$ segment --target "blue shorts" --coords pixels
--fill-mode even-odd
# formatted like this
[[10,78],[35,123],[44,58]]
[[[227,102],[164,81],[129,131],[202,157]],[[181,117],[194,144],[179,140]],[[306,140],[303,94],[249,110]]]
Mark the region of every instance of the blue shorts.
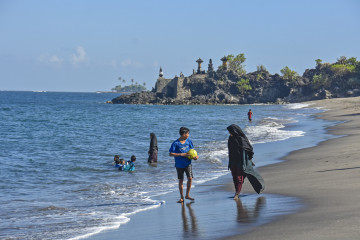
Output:
[[192,166],[191,164],[189,165],[185,168],[178,168],[176,167],[178,179],[181,180],[185,179],[184,178],[184,171],[186,174],[187,178],[193,178],[192,170]]

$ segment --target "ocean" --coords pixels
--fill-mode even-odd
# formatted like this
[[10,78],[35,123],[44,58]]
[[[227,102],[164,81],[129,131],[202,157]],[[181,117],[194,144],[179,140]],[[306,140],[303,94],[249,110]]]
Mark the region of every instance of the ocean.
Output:
[[[161,206],[164,202],[160,197],[177,190],[177,178],[173,160],[168,151],[171,143],[179,137],[179,127],[184,126],[190,128],[190,136],[199,155],[199,160],[193,161],[194,187],[230,173],[227,169],[227,126],[234,123],[242,128],[254,146],[254,161],[257,167],[275,163],[289,151],[313,146],[333,136],[326,134],[325,128],[335,123],[318,119],[313,115],[323,110],[308,107],[304,104],[268,105],[188,105],[172,106],[150,105],[114,105],[104,103],[119,95],[114,93],[81,93],[0,91],[0,210],[1,214],[0,231],[0,239],[78,239],[85,238],[105,230],[118,228],[129,221],[136,213]],[[113,155],[118,155],[126,160],[130,160],[131,155],[137,155],[136,172],[122,172],[113,167]],[[151,131],[156,134],[159,148],[158,163],[155,167],[146,163]],[[253,113],[253,122],[247,121],[247,113],[250,108]],[[273,142],[283,142],[283,148],[271,148]]]

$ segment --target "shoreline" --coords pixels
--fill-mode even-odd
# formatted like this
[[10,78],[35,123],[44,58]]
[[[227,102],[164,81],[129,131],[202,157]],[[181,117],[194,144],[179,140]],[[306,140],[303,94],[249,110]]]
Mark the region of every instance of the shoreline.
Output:
[[[283,216],[275,221],[260,226],[245,234],[221,238],[225,240],[248,239],[358,239],[360,235],[360,217],[358,213],[360,212],[359,194],[360,184],[360,167],[358,146],[360,131],[360,97],[342,98],[322,100],[307,102],[313,104],[309,107],[319,107],[324,108],[325,112],[316,114],[318,118],[334,121],[342,121],[333,126],[326,128],[327,132],[338,137],[320,142],[317,146],[296,150],[282,158],[281,164],[275,164],[261,167],[260,171],[266,180],[267,186],[266,193],[279,194],[300,198],[306,207],[300,211],[293,214]],[[231,189],[233,183],[228,183],[224,188]]]
[[[300,226],[297,231],[297,215],[314,212],[312,198],[315,194],[311,191],[306,191],[302,189],[306,183],[310,188],[309,179],[298,179],[293,170],[307,173],[312,166],[304,165],[302,161],[296,161],[299,156],[291,157],[295,154],[310,152],[330,141],[338,140],[343,138],[336,137],[320,142],[316,146],[287,152],[285,156],[280,158],[278,162],[264,167],[259,167],[259,171],[266,180],[266,189],[263,194],[255,195],[249,183],[244,185],[239,205],[244,207],[234,206],[234,201],[228,198],[232,196],[233,186],[230,175],[225,175],[218,180],[196,186],[192,191],[196,199],[195,203],[186,202],[182,209],[180,205],[173,202],[177,197],[177,191],[170,193],[166,198],[164,206],[132,216],[131,221],[117,229],[103,232],[85,239],[112,239],[119,236],[130,237],[137,239],[143,239],[154,234],[161,239],[166,239],[171,236],[180,238],[203,239],[270,239],[285,239],[299,235],[299,239],[319,239],[311,235],[304,235],[304,227]],[[206,227],[192,222],[198,222],[212,224],[214,216],[220,216],[218,224],[226,233],[219,234]],[[255,210],[262,198],[266,199],[268,204],[274,209],[271,216],[265,216],[261,211]],[[179,226],[167,226],[168,222],[174,221],[173,217],[178,219],[180,210],[183,219],[176,222],[181,225],[189,225],[189,221],[197,227],[189,234],[189,227],[183,229]],[[329,103],[330,99],[312,102],[305,102],[313,104],[309,108],[325,106],[329,109],[333,107],[321,103]],[[323,218],[318,217],[319,213],[306,215],[303,225],[311,221],[310,226],[314,227],[311,219],[315,217],[323,222]],[[127,233],[141,226],[149,235],[142,235],[136,231],[137,236],[132,236]],[[330,110],[324,112],[317,114],[319,118],[338,122],[343,119],[321,117],[329,114]],[[333,101],[341,101],[340,107],[344,106],[342,101],[359,101],[360,97],[351,99],[333,99]],[[338,123],[326,128],[326,132],[331,131],[344,123]],[[316,183],[318,188],[328,187],[328,180],[324,183]],[[277,203],[281,201],[282,207],[278,208],[272,203],[272,199],[277,199]],[[285,224],[289,224],[289,232],[279,231]],[[246,229],[239,229],[239,224],[242,220],[244,225],[248,224]],[[232,209],[227,214],[232,220],[227,219],[222,216],[228,209]],[[314,205],[318,208],[323,205],[321,201]],[[296,218],[293,222],[287,223],[291,218]],[[205,232],[201,234],[198,228],[202,228]],[[244,209],[255,211],[249,214]],[[167,230],[160,234],[165,225]],[[337,134],[330,132],[335,135],[345,135],[341,132]],[[314,160],[312,163],[321,168]],[[328,233],[327,238],[335,235]],[[186,216],[186,211],[193,217]],[[247,217],[242,219],[245,212]],[[288,187],[284,187],[284,182],[288,185]],[[334,111],[340,111],[337,107]],[[264,208],[265,204],[259,207]],[[169,230],[173,235],[170,235]]]

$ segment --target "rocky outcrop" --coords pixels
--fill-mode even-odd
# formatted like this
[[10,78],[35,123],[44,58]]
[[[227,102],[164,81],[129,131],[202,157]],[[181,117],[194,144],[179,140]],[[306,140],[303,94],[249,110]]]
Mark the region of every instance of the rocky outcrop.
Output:
[[[323,87],[316,89],[311,83],[312,78],[322,69],[316,69],[306,70],[301,78],[299,75],[295,80],[290,81],[285,79],[278,74],[271,75],[266,71],[257,71],[240,76],[234,72],[220,69],[216,72],[212,71],[207,74],[203,74],[203,72],[186,77],[177,77],[170,79],[159,77],[153,90],[130,94],[131,95],[122,95],[110,101],[115,104],[162,104],[167,105],[171,104],[175,105],[190,104],[242,104],[265,103],[284,103],[288,102],[292,103],[327,98],[347,96],[360,96],[360,91],[355,89],[339,92],[335,86],[332,86],[333,90],[326,89]],[[252,90],[240,91],[238,83],[242,80],[247,80]]]

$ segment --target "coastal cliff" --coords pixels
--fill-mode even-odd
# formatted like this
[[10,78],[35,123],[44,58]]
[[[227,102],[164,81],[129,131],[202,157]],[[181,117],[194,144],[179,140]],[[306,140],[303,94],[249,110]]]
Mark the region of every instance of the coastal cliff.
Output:
[[210,58],[208,72],[201,70],[202,59],[198,59],[198,70],[191,75],[186,77],[182,75],[171,79],[164,78],[161,68],[155,87],[152,91],[146,91],[125,95],[112,99],[111,103],[118,104],[173,104],[177,105],[188,104],[242,104],[265,103],[290,103],[322,99],[331,98],[356,96],[360,95],[360,61],[345,62],[354,58],[346,59],[342,58],[333,64],[317,62],[316,68],[312,69],[307,69],[301,77],[295,72],[287,68],[282,69],[283,76],[277,74],[271,75],[264,67],[258,68],[258,71],[245,74],[244,73],[227,67],[226,62],[226,58],[223,57],[224,64],[214,72]]

